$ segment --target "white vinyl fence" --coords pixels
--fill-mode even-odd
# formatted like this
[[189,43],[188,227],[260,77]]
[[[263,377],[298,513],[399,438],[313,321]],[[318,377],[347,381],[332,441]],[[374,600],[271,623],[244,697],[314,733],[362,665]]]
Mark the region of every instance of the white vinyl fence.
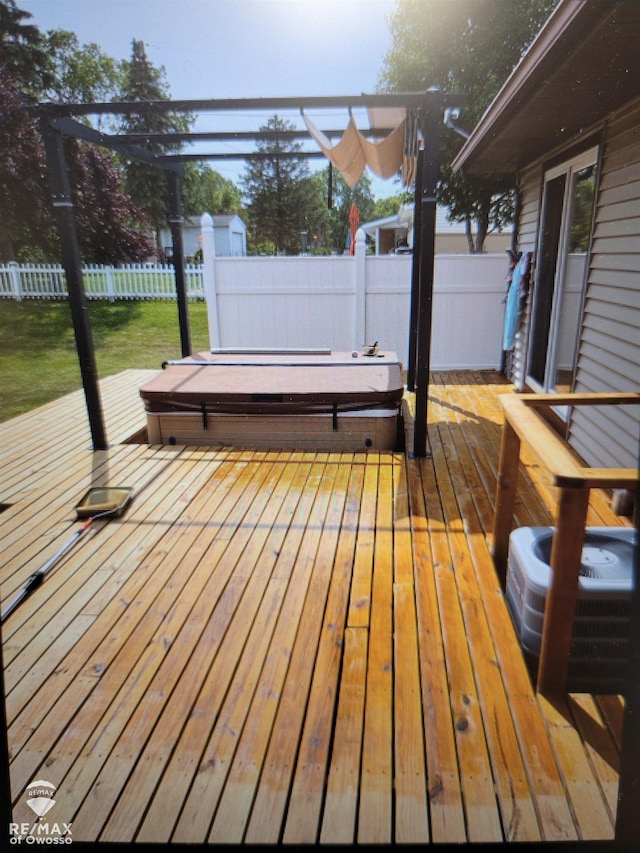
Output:
[[[337,351],[352,351],[377,341],[382,349],[394,351],[405,364],[408,352],[412,259],[411,255],[366,256],[363,231],[356,234],[356,256],[264,258],[216,258],[203,217],[204,288],[207,305],[211,348],[325,347]],[[483,369],[500,367],[508,259],[501,255],[435,255],[431,359],[432,369]]]
[[[107,299],[113,301],[120,299],[176,299],[174,268],[170,265],[133,264],[119,267],[104,266],[87,266],[82,268],[85,292],[89,299]],[[8,297],[16,299],[63,299],[67,297],[67,288],[64,268],[59,265],[21,265],[11,263],[5,266],[0,265],[0,297]],[[202,265],[195,265],[186,267],[186,285],[189,298],[204,298]]]
[[[330,348],[336,351],[352,351],[377,340],[381,348],[394,351],[405,364],[408,350],[412,258],[408,256],[365,256],[363,252],[355,257],[221,257],[208,261],[214,277],[205,284],[208,270],[194,266],[187,270],[188,297],[207,300],[211,348]],[[497,368],[500,363],[508,260],[503,255],[437,255],[435,260],[431,360],[432,370]],[[85,289],[90,299],[175,299],[173,267],[138,266],[122,268],[83,268]],[[66,298],[65,274],[60,267],[0,267],[0,298]]]

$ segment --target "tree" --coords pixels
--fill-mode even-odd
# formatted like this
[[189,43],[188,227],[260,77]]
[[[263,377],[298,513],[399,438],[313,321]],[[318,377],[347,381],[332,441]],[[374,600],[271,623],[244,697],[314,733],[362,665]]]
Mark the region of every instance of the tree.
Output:
[[[144,42],[134,39],[132,43],[132,59],[124,65],[124,78],[121,100],[128,102],[141,102],[140,109],[127,114],[122,119],[120,129],[126,133],[157,133],[188,132],[192,121],[190,115],[171,113],[155,106],[153,102],[170,100],[169,91],[164,67],[155,68],[147,57]],[[144,213],[155,232],[157,249],[161,251],[160,232],[166,223],[168,214],[166,176],[164,170],[140,161],[130,161],[125,164],[125,186],[127,194]],[[145,142],[144,147],[157,153],[166,153],[180,148],[180,143],[161,143]]]
[[[52,258],[58,255],[58,242],[53,219],[45,156],[36,122],[25,113],[20,92],[5,69],[0,66],[0,100],[2,104],[2,121],[0,125],[0,147],[6,154],[0,167],[0,257],[13,261],[31,257]],[[122,192],[120,175],[110,154],[100,149],[68,139],[65,145],[76,216],[77,229],[82,258],[85,262],[102,263],[142,259],[152,253],[153,246],[132,224],[143,217]]]
[[50,195],[47,182],[45,157],[36,122],[27,115],[23,108],[24,103],[22,95],[11,73],[0,64],[0,149],[3,153],[0,163],[0,258],[12,261],[18,260],[27,249],[45,256],[50,248],[52,225]]
[[[390,22],[392,44],[381,73],[381,85],[388,91],[422,91],[434,86],[445,92],[464,93],[467,97],[458,123],[470,131],[480,118],[559,0],[530,0],[523,2],[503,0],[398,0]],[[466,222],[470,252],[481,252],[490,228],[507,224],[513,215],[512,196],[499,196],[489,189],[478,187],[450,169],[450,164],[464,140],[452,132],[443,139],[443,155],[437,194],[438,201],[448,206],[453,220]],[[472,223],[476,223],[476,234],[472,236]]]
[[206,164],[200,163],[188,163],[181,181],[183,214],[187,216],[196,216],[206,212],[212,214],[238,214],[242,212],[242,199],[240,191],[233,182],[226,179]]
[[[63,98],[70,95],[69,83],[64,84],[62,69],[74,66],[62,61],[73,52],[78,84],[82,76],[78,70],[83,66],[96,68],[96,53],[91,51],[91,62],[82,63],[82,49],[71,34],[56,35],[52,42],[41,36],[37,28],[23,25],[23,19],[32,17],[16,9],[13,0],[1,0],[0,10],[0,145],[3,155],[0,159],[0,257],[12,260],[35,258],[51,259],[59,256],[45,156],[37,122],[24,109],[25,103],[42,100],[56,92]],[[82,255],[84,262],[137,260],[148,256],[153,250],[147,239],[131,226],[144,217],[122,192],[122,179],[111,154],[68,139],[65,143]],[[93,73],[93,91],[98,92],[100,74]],[[55,56],[46,52],[54,41],[59,47]]]
[[0,62],[11,79],[20,81],[20,89],[25,100],[37,101],[40,95],[54,81],[44,38],[37,27],[26,22],[33,17],[30,13],[18,9],[14,0],[0,0],[0,42],[2,46]]
[[272,244],[275,252],[295,254],[301,250],[304,231],[307,235],[318,231],[324,217],[322,209],[323,202],[318,193],[318,181],[313,180],[305,160],[298,155],[302,147],[297,143],[278,138],[276,133],[293,129],[293,125],[276,115],[272,117],[259,129],[276,135],[259,142],[257,148],[261,158],[249,161],[241,178],[241,183],[248,205],[250,250]]
[[43,90],[43,99],[64,103],[85,102],[104,102],[117,99],[121,88],[122,76],[121,64],[101,51],[95,43],[81,45],[76,35],[68,31],[56,29],[48,32],[45,38],[44,43],[52,73],[52,80]]
[[373,213],[373,219],[380,219],[395,215],[403,205],[413,205],[414,201],[414,197],[413,193],[405,192],[401,194],[376,201]]
[[153,255],[153,244],[140,229],[139,223],[144,223],[144,214],[132,205],[131,199],[122,191],[122,176],[110,152],[96,146],[79,143],[74,140],[68,140],[66,145],[70,179],[72,185],[76,212],[76,224],[81,255],[85,263],[95,263],[110,264],[142,260]]

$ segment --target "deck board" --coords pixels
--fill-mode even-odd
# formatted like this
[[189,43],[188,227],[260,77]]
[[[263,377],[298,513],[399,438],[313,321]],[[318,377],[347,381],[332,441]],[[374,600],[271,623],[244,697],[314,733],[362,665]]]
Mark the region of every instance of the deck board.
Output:
[[[137,391],[150,371],[129,371],[101,382],[109,448],[93,453],[80,391],[0,425],[6,460],[0,483],[0,572],[4,602],[79,528],[73,508],[89,485],[131,485],[135,496],[122,518],[93,524],[36,591],[2,625],[14,821],[31,821],[23,790],[32,779],[45,778],[57,785],[56,819],[72,823],[73,840],[110,842],[365,843],[437,843],[581,840],[613,838],[619,766],[621,699],[570,694],[554,701],[535,695],[489,554],[501,421],[498,395],[512,389],[496,372],[434,374],[429,399],[429,457],[420,460],[397,452],[337,453],[150,446],[130,440],[144,430],[145,416]],[[515,524],[550,524],[555,490],[533,460],[523,452]],[[589,523],[621,524],[604,493],[594,492]]]

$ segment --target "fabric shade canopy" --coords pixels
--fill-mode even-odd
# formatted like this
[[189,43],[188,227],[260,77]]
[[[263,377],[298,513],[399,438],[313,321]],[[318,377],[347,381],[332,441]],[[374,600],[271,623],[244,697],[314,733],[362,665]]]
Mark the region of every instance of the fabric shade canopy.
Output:
[[407,129],[415,124],[409,122],[407,117],[403,118],[387,137],[379,142],[371,142],[359,131],[352,115],[342,138],[334,145],[326,135],[316,127],[303,111],[302,115],[308,131],[329,161],[341,172],[348,186],[353,187],[360,178],[367,165],[374,174],[383,179],[389,179],[402,170],[404,176],[413,172],[407,161]]

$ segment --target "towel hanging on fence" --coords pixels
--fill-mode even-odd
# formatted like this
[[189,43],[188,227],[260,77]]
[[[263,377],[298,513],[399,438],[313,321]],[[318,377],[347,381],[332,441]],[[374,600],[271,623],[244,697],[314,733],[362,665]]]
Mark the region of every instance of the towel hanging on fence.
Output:
[[387,137],[379,142],[371,142],[360,133],[352,116],[340,141],[333,145],[327,136],[310,121],[303,111],[302,115],[308,131],[330,162],[341,172],[348,186],[353,187],[360,178],[367,166],[380,178],[388,179],[402,169],[404,156],[406,120],[402,121]]

